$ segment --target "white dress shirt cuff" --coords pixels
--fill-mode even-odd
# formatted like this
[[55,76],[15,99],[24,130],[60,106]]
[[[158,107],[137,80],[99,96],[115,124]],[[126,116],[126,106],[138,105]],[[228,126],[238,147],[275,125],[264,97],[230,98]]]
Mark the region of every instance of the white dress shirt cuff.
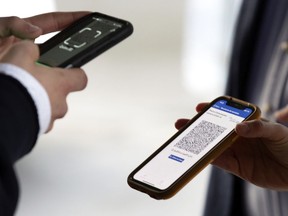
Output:
[[28,92],[31,96],[35,104],[38,113],[39,129],[39,135],[43,134],[44,133],[48,130],[50,124],[51,118],[51,109],[49,97],[46,91],[42,85],[41,85],[37,79],[36,79],[29,73],[23,69],[17,66],[11,64],[5,63],[0,63],[0,73],[10,76],[17,80],[26,88]]

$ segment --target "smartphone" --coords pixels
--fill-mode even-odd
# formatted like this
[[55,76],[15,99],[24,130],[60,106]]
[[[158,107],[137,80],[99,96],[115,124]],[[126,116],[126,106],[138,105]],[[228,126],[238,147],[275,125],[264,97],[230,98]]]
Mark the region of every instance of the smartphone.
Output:
[[129,175],[127,180],[130,187],[145,193],[156,199],[167,199],[172,197],[194,177],[217,157],[235,141],[237,136],[234,130],[236,124],[248,120],[255,119],[260,117],[260,111],[258,107],[252,104],[227,96],[222,96],[212,101],[206,108],[194,117],[182,128],[141,164]]
[[94,12],[83,17],[78,20],[65,29],[43,43],[39,45],[40,51],[40,57],[37,62],[46,66],[67,68],[76,67],[80,67],[129,36],[133,33],[133,27],[131,23],[127,21],[100,13]]

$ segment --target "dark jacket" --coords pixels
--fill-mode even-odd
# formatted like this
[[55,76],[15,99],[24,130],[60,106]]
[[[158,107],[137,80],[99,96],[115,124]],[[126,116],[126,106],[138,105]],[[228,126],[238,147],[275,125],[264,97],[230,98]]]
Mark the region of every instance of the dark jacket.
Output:
[[[271,65],[275,62],[275,51],[279,48],[278,38],[283,28],[288,29],[288,25],[283,25],[284,18],[287,14],[287,9],[288,5],[285,0],[244,0],[241,8],[236,26],[228,80],[226,94],[257,104],[260,100],[263,89],[266,88],[265,83],[265,78],[270,72]],[[245,216],[249,215],[247,209],[247,191],[252,185],[220,169],[213,167],[210,179],[204,216]],[[288,202],[288,193],[272,191],[256,188],[261,191],[261,195],[265,197],[262,199],[268,201],[262,205],[255,206],[259,211],[271,216],[288,215]],[[288,102],[281,99],[281,103],[274,104],[275,111]],[[287,80],[283,82],[283,91],[287,92],[285,87]],[[283,73],[288,74],[288,68],[283,68]],[[273,203],[272,197],[277,197],[277,201]],[[283,98],[283,92],[278,96]],[[270,17],[271,13],[273,13],[273,19]]]
[[17,205],[19,190],[17,179],[13,166],[15,162],[29,152],[33,147],[36,141],[39,128],[36,108],[32,99],[24,87],[19,82],[14,79],[4,75],[0,75],[0,150],[0,216],[7,216],[14,215]]

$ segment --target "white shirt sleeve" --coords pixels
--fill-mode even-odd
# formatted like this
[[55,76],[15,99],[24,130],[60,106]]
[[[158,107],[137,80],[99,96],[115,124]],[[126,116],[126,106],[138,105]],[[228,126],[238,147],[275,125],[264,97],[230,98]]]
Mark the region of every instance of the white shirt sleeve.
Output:
[[26,88],[28,92],[31,96],[35,104],[38,113],[39,127],[39,135],[40,135],[46,132],[49,126],[51,119],[51,107],[49,97],[46,91],[42,85],[41,85],[37,79],[36,79],[29,73],[23,69],[17,66],[10,64],[4,63],[0,63],[0,73],[5,75],[10,76],[17,80]]

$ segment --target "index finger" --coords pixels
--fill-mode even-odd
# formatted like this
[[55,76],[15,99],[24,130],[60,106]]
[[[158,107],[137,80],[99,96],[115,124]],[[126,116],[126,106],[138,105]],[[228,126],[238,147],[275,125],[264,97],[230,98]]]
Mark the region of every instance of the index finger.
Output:
[[75,21],[88,14],[92,12],[86,11],[78,11],[76,12],[54,12],[46,13],[26,18],[24,20],[31,23],[32,24],[39,27],[43,30],[43,34],[62,30],[63,29]]
[[87,76],[83,69],[79,68],[72,68],[70,69],[64,69],[65,71],[64,70],[65,76],[65,80],[66,78],[68,82],[67,83],[68,92],[72,92],[79,91],[83,90],[87,85],[88,80],[87,77]]
[[189,121],[189,119],[179,119],[175,122],[174,126],[175,124],[175,128],[179,130],[180,129],[186,125]]
[[253,120],[244,122],[237,124],[236,129],[237,134],[243,137],[250,138],[265,138],[272,141],[278,141],[285,138],[287,135],[288,131],[287,127],[284,126],[280,124],[274,122],[270,122],[266,120],[261,119],[259,120]]
[[203,103],[199,103],[196,107],[196,111],[199,112],[203,110],[209,103],[205,102],[201,102]]
[[[5,63],[9,63],[14,64],[23,68],[27,70],[29,69],[29,65],[36,60],[39,56],[39,48],[31,41],[27,40],[23,40],[18,42],[11,46],[3,56],[0,61]],[[29,55],[26,54],[29,53]]]

